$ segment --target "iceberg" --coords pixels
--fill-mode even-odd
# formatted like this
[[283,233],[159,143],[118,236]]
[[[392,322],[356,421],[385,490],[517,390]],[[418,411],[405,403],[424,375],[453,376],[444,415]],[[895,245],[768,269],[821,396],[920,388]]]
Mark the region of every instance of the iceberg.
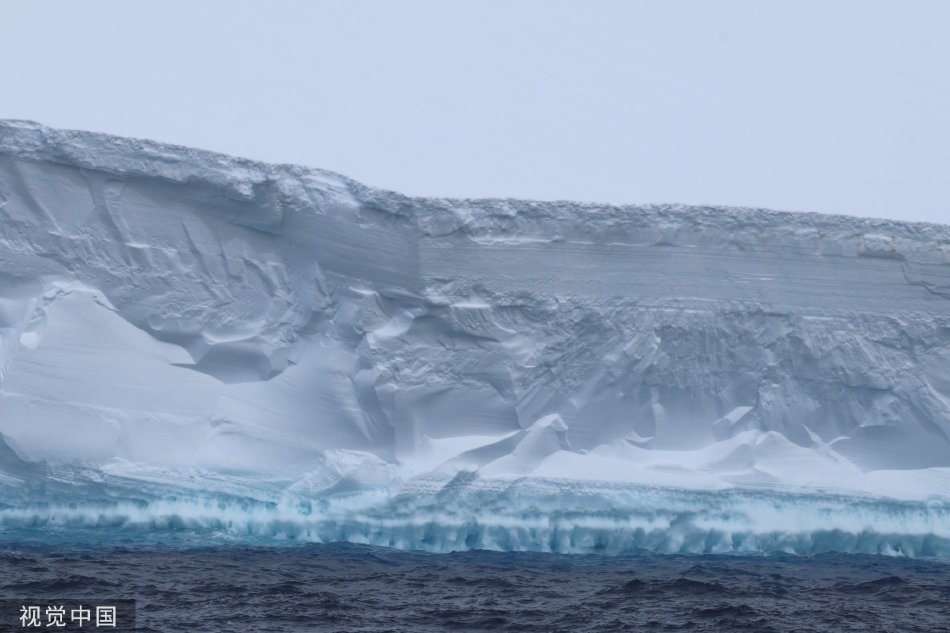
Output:
[[254,162],[195,149],[4,120],[0,124],[0,538],[70,529],[80,533],[161,534],[177,528],[219,538],[359,542],[439,552],[473,548],[567,552],[857,552],[950,557],[950,226],[741,208],[670,205],[618,206],[564,202],[415,198],[371,188],[326,170]]

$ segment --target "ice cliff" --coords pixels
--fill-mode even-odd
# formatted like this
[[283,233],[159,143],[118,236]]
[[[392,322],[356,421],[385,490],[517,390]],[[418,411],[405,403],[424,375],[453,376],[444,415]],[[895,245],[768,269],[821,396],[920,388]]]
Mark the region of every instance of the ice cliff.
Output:
[[268,165],[177,146],[0,121],[0,532],[57,525],[158,530],[171,526],[316,540],[342,539],[440,551],[470,547],[575,551],[845,550],[950,556],[950,226],[736,208],[675,206],[622,207],[564,202],[412,198],[370,188],[331,172],[288,165]]

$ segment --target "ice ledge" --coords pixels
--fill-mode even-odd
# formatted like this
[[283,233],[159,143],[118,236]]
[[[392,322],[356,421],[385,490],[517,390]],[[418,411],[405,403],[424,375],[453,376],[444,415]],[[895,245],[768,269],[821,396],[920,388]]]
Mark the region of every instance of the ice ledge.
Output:
[[829,239],[852,239],[864,237],[870,255],[890,256],[901,251],[900,240],[950,245],[950,225],[740,207],[678,204],[616,205],[583,202],[492,199],[415,198],[370,187],[331,171],[288,164],[270,164],[189,147],[85,131],[50,128],[32,121],[0,119],[0,156],[51,162],[128,177],[158,178],[182,184],[197,183],[214,186],[226,197],[246,202],[256,202],[272,188],[299,205],[312,206],[315,200],[344,199],[379,210],[400,215],[433,216],[455,216],[456,222],[422,222],[423,234],[435,235],[457,231],[461,227],[474,232],[489,218],[531,217],[540,214],[559,221],[577,222],[577,214],[609,221],[621,220],[644,228],[672,223],[697,229],[718,228],[726,231],[756,228],[770,234],[811,235]]
[[556,552],[570,554],[674,553],[679,554],[772,553],[808,554],[839,552],[950,559],[950,507],[940,501],[913,502],[820,493],[794,494],[777,490],[689,490],[526,479],[484,482],[473,476],[456,478],[442,485],[414,487],[393,495],[383,486],[316,496],[310,486],[293,486],[272,497],[256,498],[247,495],[143,485],[105,490],[95,483],[79,490],[54,483],[46,488],[50,496],[40,503],[11,499],[0,505],[0,535],[34,539],[52,529],[55,538],[70,541],[161,538],[165,542],[178,537],[194,544],[236,543],[351,542],[438,553],[473,550]]

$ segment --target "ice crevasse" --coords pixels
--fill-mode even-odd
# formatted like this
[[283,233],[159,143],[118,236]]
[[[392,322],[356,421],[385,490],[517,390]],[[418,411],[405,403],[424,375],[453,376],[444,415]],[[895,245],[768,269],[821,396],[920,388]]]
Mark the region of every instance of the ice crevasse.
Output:
[[161,534],[173,529],[218,538],[359,542],[435,551],[475,548],[572,552],[861,552],[950,557],[950,226],[742,208],[414,198],[371,188],[331,172],[289,165],[271,165],[146,141],[4,121],[0,123],[0,540],[22,534]]

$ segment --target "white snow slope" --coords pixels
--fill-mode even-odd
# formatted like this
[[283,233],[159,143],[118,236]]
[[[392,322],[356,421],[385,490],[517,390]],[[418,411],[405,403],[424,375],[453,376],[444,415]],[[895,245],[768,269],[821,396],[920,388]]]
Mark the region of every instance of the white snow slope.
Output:
[[473,547],[565,551],[858,551],[950,556],[950,227],[735,208],[670,206],[620,207],[562,202],[418,199],[372,189],[323,170],[252,162],[183,147],[0,121],[0,530],[56,524],[159,530],[174,524],[230,534],[326,541],[338,539],[441,551]]

